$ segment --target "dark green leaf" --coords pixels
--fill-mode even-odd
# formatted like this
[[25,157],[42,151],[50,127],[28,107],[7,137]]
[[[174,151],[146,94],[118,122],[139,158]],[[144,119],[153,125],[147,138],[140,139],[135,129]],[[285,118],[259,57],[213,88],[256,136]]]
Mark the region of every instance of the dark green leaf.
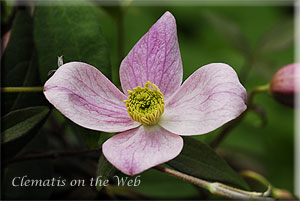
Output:
[[85,142],[85,145],[89,148],[94,148],[98,147],[98,142],[100,138],[101,134],[101,131],[97,131],[85,128],[78,125],[70,121],[69,122],[69,123],[73,129],[76,135],[79,139],[81,141]]
[[[48,103],[43,93],[41,92],[37,92],[33,93],[19,93],[14,101],[14,103],[12,106],[11,110],[14,110],[18,109],[33,106],[38,106],[47,105]],[[40,83],[39,77],[37,59],[35,51],[34,52],[30,62],[26,70],[27,70],[25,74],[23,75],[24,79],[22,87],[23,86],[29,86],[27,87],[34,86],[41,86],[41,81]]]
[[[51,194],[54,187],[50,186],[34,186],[36,185],[28,186],[20,186],[15,187],[12,183],[15,177],[14,184],[16,185],[20,185],[21,181],[21,178],[25,176],[24,180],[28,179],[33,180],[40,180],[45,183],[45,181],[50,180],[51,185],[51,179],[54,177],[53,172],[54,171],[53,164],[54,160],[48,159],[38,159],[36,160],[27,160],[9,164],[4,170],[4,173],[2,178],[3,184],[1,187],[2,193],[1,197],[6,200],[18,200],[22,199],[35,200],[46,200],[50,199]],[[49,147],[49,135],[45,133],[40,132],[26,145],[22,151],[27,152],[27,153],[33,150],[46,151]]]
[[[23,61],[25,62],[21,62],[18,64],[9,72],[2,77],[3,81],[3,87],[4,87],[11,86],[9,87],[16,86],[22,86],[22,84],[20,83],[24,77],[24,74],[26,74],[26,72],[28,65],[28,61]],[[17,93],[3,93],[2,96],[2,103],[1,105],[3,113],[1,114],[3,115],[7,114],[12,108],[19,94]],[[3,66],[4,72],[5,70],[5,66]],[[22,75],[22,79],[21,77]]]
[[[103,181],[110,178],[117,170],[105,157],[103,154],[99,157],[98,166],[96,176],[101,176],[101,178]],[[102,186],[98,185],[97,188],[97,190],[101,190],[102,188]]]
[[101,19],[100,16],[99,9],[91,3],[87,1],[82,2],[81,6],[64,6],[63,1],[55,1],[55,3],[49,2],[49,6],[38,6],[35,8],[34,19],[34,38],[36,45],[38,54],[41,80],[44,81],[47,79],[47,73],[51,70],[57,68],[57,57],[63,55],[65,59],[65,63],[71,61],[78,61],[85,62],[96,67],[109,78],[111,77],[111,67],[107,44],[100,26]]
[[204,12],[203,15],[206,20],[214,27],[216,31],[224,37],[232,46],[246,55],[249,55],[250,51],[249,45],[244,35],[240,29],[239,26],[229,19],[225,18],[224,16],[220,16],[214,13],[210,12]]
[[273,52],[283,50],[289,47],[293,44],[294,38],[294,24],[292,19],[290,19],[281,22],[277,24],[268,31],[264,36],[258,48],[258,51],[263,52]]
[[2,117],[1,122],[2,120],[1,137],[1,141],[3,148],[5,156],[11,156],[15,154],[21,150],[32,138],[35,135],[46,119],[50,111],[48,107],[41,106],[39,107],[32,107],[18,110],[11,112],[6,115]]
[[167,163],[167,164],[176,169],[184,173],[203,179],[213,181],[226,183],[242,187],[247,189],[248,187],[244,180],[220,157],[207,145],[191,137],[184,137],[184,147],[182,151],[179,156],[172,160]]
[[[34,50],[32,28],[32,24],[33,24],[31,16],[27,12],[19,10],[13,24],[11,36],[6,49],[3,55],[1,62],[3,71],[2,78],[3,81],[2,86],[6,87],[23,86],[41,86],[39,79],[38,72],[38,68],[35,54],[33,54]],[[45,99],[42,93],[9,93],[4,93],[2,99],[2,115],[6,114],[13,110],[31,106],[44,105],[45,103],[43,102]]]
[[[8,43],[2,58],[1,63],[3,70],[2,78],[4,77],[8,79],[6,76],[9,73],[14,70],[19,63],[25,62],[29,62],[31,57],[33,48],[32,29],[33,24],[31,16],[25,11],[19,10],[17,14],[13,24],[9,42]],[[19,74],[15,76],[13,81],[10,79],[8,80],[17,84],[22,84],[22,80]]]

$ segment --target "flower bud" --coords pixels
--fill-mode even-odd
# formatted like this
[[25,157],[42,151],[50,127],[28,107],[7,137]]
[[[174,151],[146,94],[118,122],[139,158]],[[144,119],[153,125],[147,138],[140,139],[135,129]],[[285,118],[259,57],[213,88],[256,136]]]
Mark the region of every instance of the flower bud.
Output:
[[272,191],[273,197],[277,199],[286,200],[295,200],[295,199],[291,193],[287,191],[288,190],[274,188]]
[[271,84],[270,89],[273,97],[279,102],[285,105],[292,107],[294,106],[294,99],[299,92],[299,86],[297,87],[299,84],[300,75],[299,77],[300,69],[300,63],[294,63],[285,66],[278,70],[273,77],[271,81]]

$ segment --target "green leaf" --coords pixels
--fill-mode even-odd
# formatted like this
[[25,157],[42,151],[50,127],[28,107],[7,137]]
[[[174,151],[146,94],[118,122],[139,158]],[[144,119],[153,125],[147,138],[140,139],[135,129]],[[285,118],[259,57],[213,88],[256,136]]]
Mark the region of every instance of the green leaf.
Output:
[[31,107],[18,110],[11,112],[6,115],[2,117],[1,122],[2,120],[1,137],[1,141],[4,151],[3,151],[6,156],[9,157],[19,152],[33,137],[37,133],[38,129],[42,126],[48,115],[50,111],[49,107],[41,106],[36,107]]
[[68,122],[73,130],[74,130],[74,132],[81,142],[84,142],[87,147],[90,148],[94,148],[98,147],[98,142],[101,136],[102,131],[97,131],[85,128],[80,126],[69,120],[68,121]]
[[[11,33],[10,38],[2,58],[1,62],[4,72],[1,76],[7,78],[6,75],[12,71],[14,71],[17,65],[22,62],[29,62],[32,54],[33,46],[32,32],[33,22],[31,16],[27,12],[23,10],[19,10],[14,20]],[[20,79],[22,75],[16,75],[16,79],[12,80],[8,80],[17,84],[22,84],[22,79]]]
[[294,40],[294,24],[292,19],[288,19],[279,23],[272,27],[269,31],[265,33],[257,50],[264,53],[269,52],[274,52],[286,49],[292,45]]
[[[38,72],[38,68],[36,60],[36,55],[34,54],[33,35],[33,21],[30,15],[25,11],[19,10],[14,21],[12,28],[10,39],[2,57],[1,63],[3,71],[2,78],[3,81],[2,84],[3,87],[26,86],[41,86],[39,79]],[[13,110],[31,106],[41,105],[45,105],[45,99],[42,93],[3,93],[2,116]]]
[[[44,106],[49,104],[44,95],[42,92],[36,92],[34,93],[19,93],[14,102],[11,109],[14,110],[27,107],[36,106]],[[37,86],[41,86],[41,83],[39,79],[38,66],[37,61],[37,57],[35,51],[34,51],[30,62],[27,69],[26,74],[23,75],[24,79],[22,87],[23,86],[27,87],[26,86],[30,87]]]
[[[34,186],[36,185],[28,186],[16,186],[18,187],[13,186],[13,179],[16,178],[14,182],[15,185],[20,185],[23,176],[25,181],[25,179],[35,179],[44,181],[49,180],[54,177],[54,164],[55,160],[44,158],[46,159],[27,160],[23,161],[19,161],[15,163],[9,163],[3,170],[2,182],[1,191],[1,198],[4,200],[17,200],[21,199],[36,200],[49,200],[52,193],[54,187],[50,186]],[[34,151],[45,152],[48,150],[51,143],[51,136],[46,133],[40,132],[27,144],[23,147],[22,152],[27,153]]]
[[[103,181],[110,178],[113,174],[117,172],[117,169],[107,160],[103,154],[99,157],[98,166],[96,176],[99,177],[101,176],[101,178]],[[101,190],[103,186],[97,185],[97,190]]]
[[172,160],[166,163],[177,170],[182,172],[199,178],[216,182],[220,182],[238,186],[243,188],[248,189],[248,187],[244,180],[220,157],[207,145],[191,137],[184,137],[184,147],[182,151],[179,156]]
[[90,2],[84,1],[78,6],[65,6],[62,0],[53,2],[49,1],[49,6],[36,6],[34,16],[34,39],[36,46],[39,60],[40,72],[40,77],[43,82],[47,79],[47,75],[49,71],[57,68],[57,57],[64,54],[65,62],[78,61],[87,63],[96,67],[109,78],[111,78],[111,69],[110,58],[106,41],[100,26],[101,19],[100,14],[100,10]]
[[210,12],[205,12],[204,11],[203,16],[214,28],[219,34],[223,37],[235,48],[240,51],[245,55],[249,55],[250,53],[250,48],[247,40],[245,36],[242,32],[239,26],[229,19],[225,18],[224,16],[220,16],[214,13]]

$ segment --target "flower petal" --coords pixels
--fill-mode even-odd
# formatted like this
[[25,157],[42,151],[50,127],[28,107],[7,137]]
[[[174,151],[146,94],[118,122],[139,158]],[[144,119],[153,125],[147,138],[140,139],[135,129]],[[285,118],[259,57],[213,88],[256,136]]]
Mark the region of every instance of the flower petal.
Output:
[[112,137],[105,142],[102,147],[103,153],[108,160],[117,168],[124,173],[129,175],[133,175],[138,174],[142,172],[147,169],[170,160],[176,157],[181,151],[183,147],[183,140],[180,136],[173,134],[157,125],[155,126],[141,126],[137,128],[118,134]]
[[136,44],[122,62],[120,68],[120,77],[123,90],[127,95],[127,90],[131,90],[136,87],[139,86],[143,87],[147,81],[149,81],[157,85],[166,98],[167,97],[179,88],[182,81],[183,74],[181,57],[179,47],[177,36],[176,23],[174,16],[170,12],[166,12]]
[[44,93],[46,97],[60,112],[73,121],[81,126],[91,129],[108,132],[118,132],[127,130],[139,126],[140,124],[132,120],[128,114],[125,104],[122,101],[128,98],[110,82],[100,71],[88,64],[79,62],[71,62],[61,66],[49,80],[45,84],[44,89]]
[[239,116],[246,108],[246,91],[239,81],[236,72],[231,67],[226,64],[218,63],[212,63],[202,67],[196,71],[186,80],[178,91],[170,98],[165,107],[165,112],[162,116],[159,122],[160,125],[171,132],[181,135],[194,135],[207,133],[214,130],[229,121]]

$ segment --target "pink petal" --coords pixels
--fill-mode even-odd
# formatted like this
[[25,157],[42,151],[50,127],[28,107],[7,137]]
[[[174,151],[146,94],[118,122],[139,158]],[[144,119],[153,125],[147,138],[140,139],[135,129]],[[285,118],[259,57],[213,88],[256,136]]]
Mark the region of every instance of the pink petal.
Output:
[[173,134],[157,125],[155,126],[141,126],[138,128],[133,129],[114,136],[109,139],[102,145],[103,153],[108,160],[117,168],[124,173],[129,175],[133,175],[138,174],[142,172],[147,169],[170,160],[176,157],[181,151],[183,147],[183,140],[180,136]]
[[102,73],[92,66],[81,62],[71,62],[61,66],[49,80],[45,84],[44,89],[44,93],[46,97],[60,112],[73,121],[81,126],[91,129],[108,132],[118,132],[127,130],[139,126],[139,123],[133,121],[128,114],[125,104],[122,101],[128,98],[105,77]]
[[195,135],[207,133],[216,129],[231,120],[239,116],[246,108],[246,91],[239,81],[236,72],[231,67],[226,64],[218,63],[212,63],[202,67],[196,71],[186,80],[178,91],[170,98],[165,107],[165,112],[162,116],[159,122],[160,125],[171,132],[181,135]]
[[131,90],[136,87],[139,86],[143,87],[147,81],[149,81],[157,85],[166,98],[167,97],[179,88],[182,81],[183,74],[181,57],[177,37],[176,22],[174,17],[170,12],[166,12],[136,44],[122,62],[120,68],[120,77],[123,90],[127,95],[127,89]]

